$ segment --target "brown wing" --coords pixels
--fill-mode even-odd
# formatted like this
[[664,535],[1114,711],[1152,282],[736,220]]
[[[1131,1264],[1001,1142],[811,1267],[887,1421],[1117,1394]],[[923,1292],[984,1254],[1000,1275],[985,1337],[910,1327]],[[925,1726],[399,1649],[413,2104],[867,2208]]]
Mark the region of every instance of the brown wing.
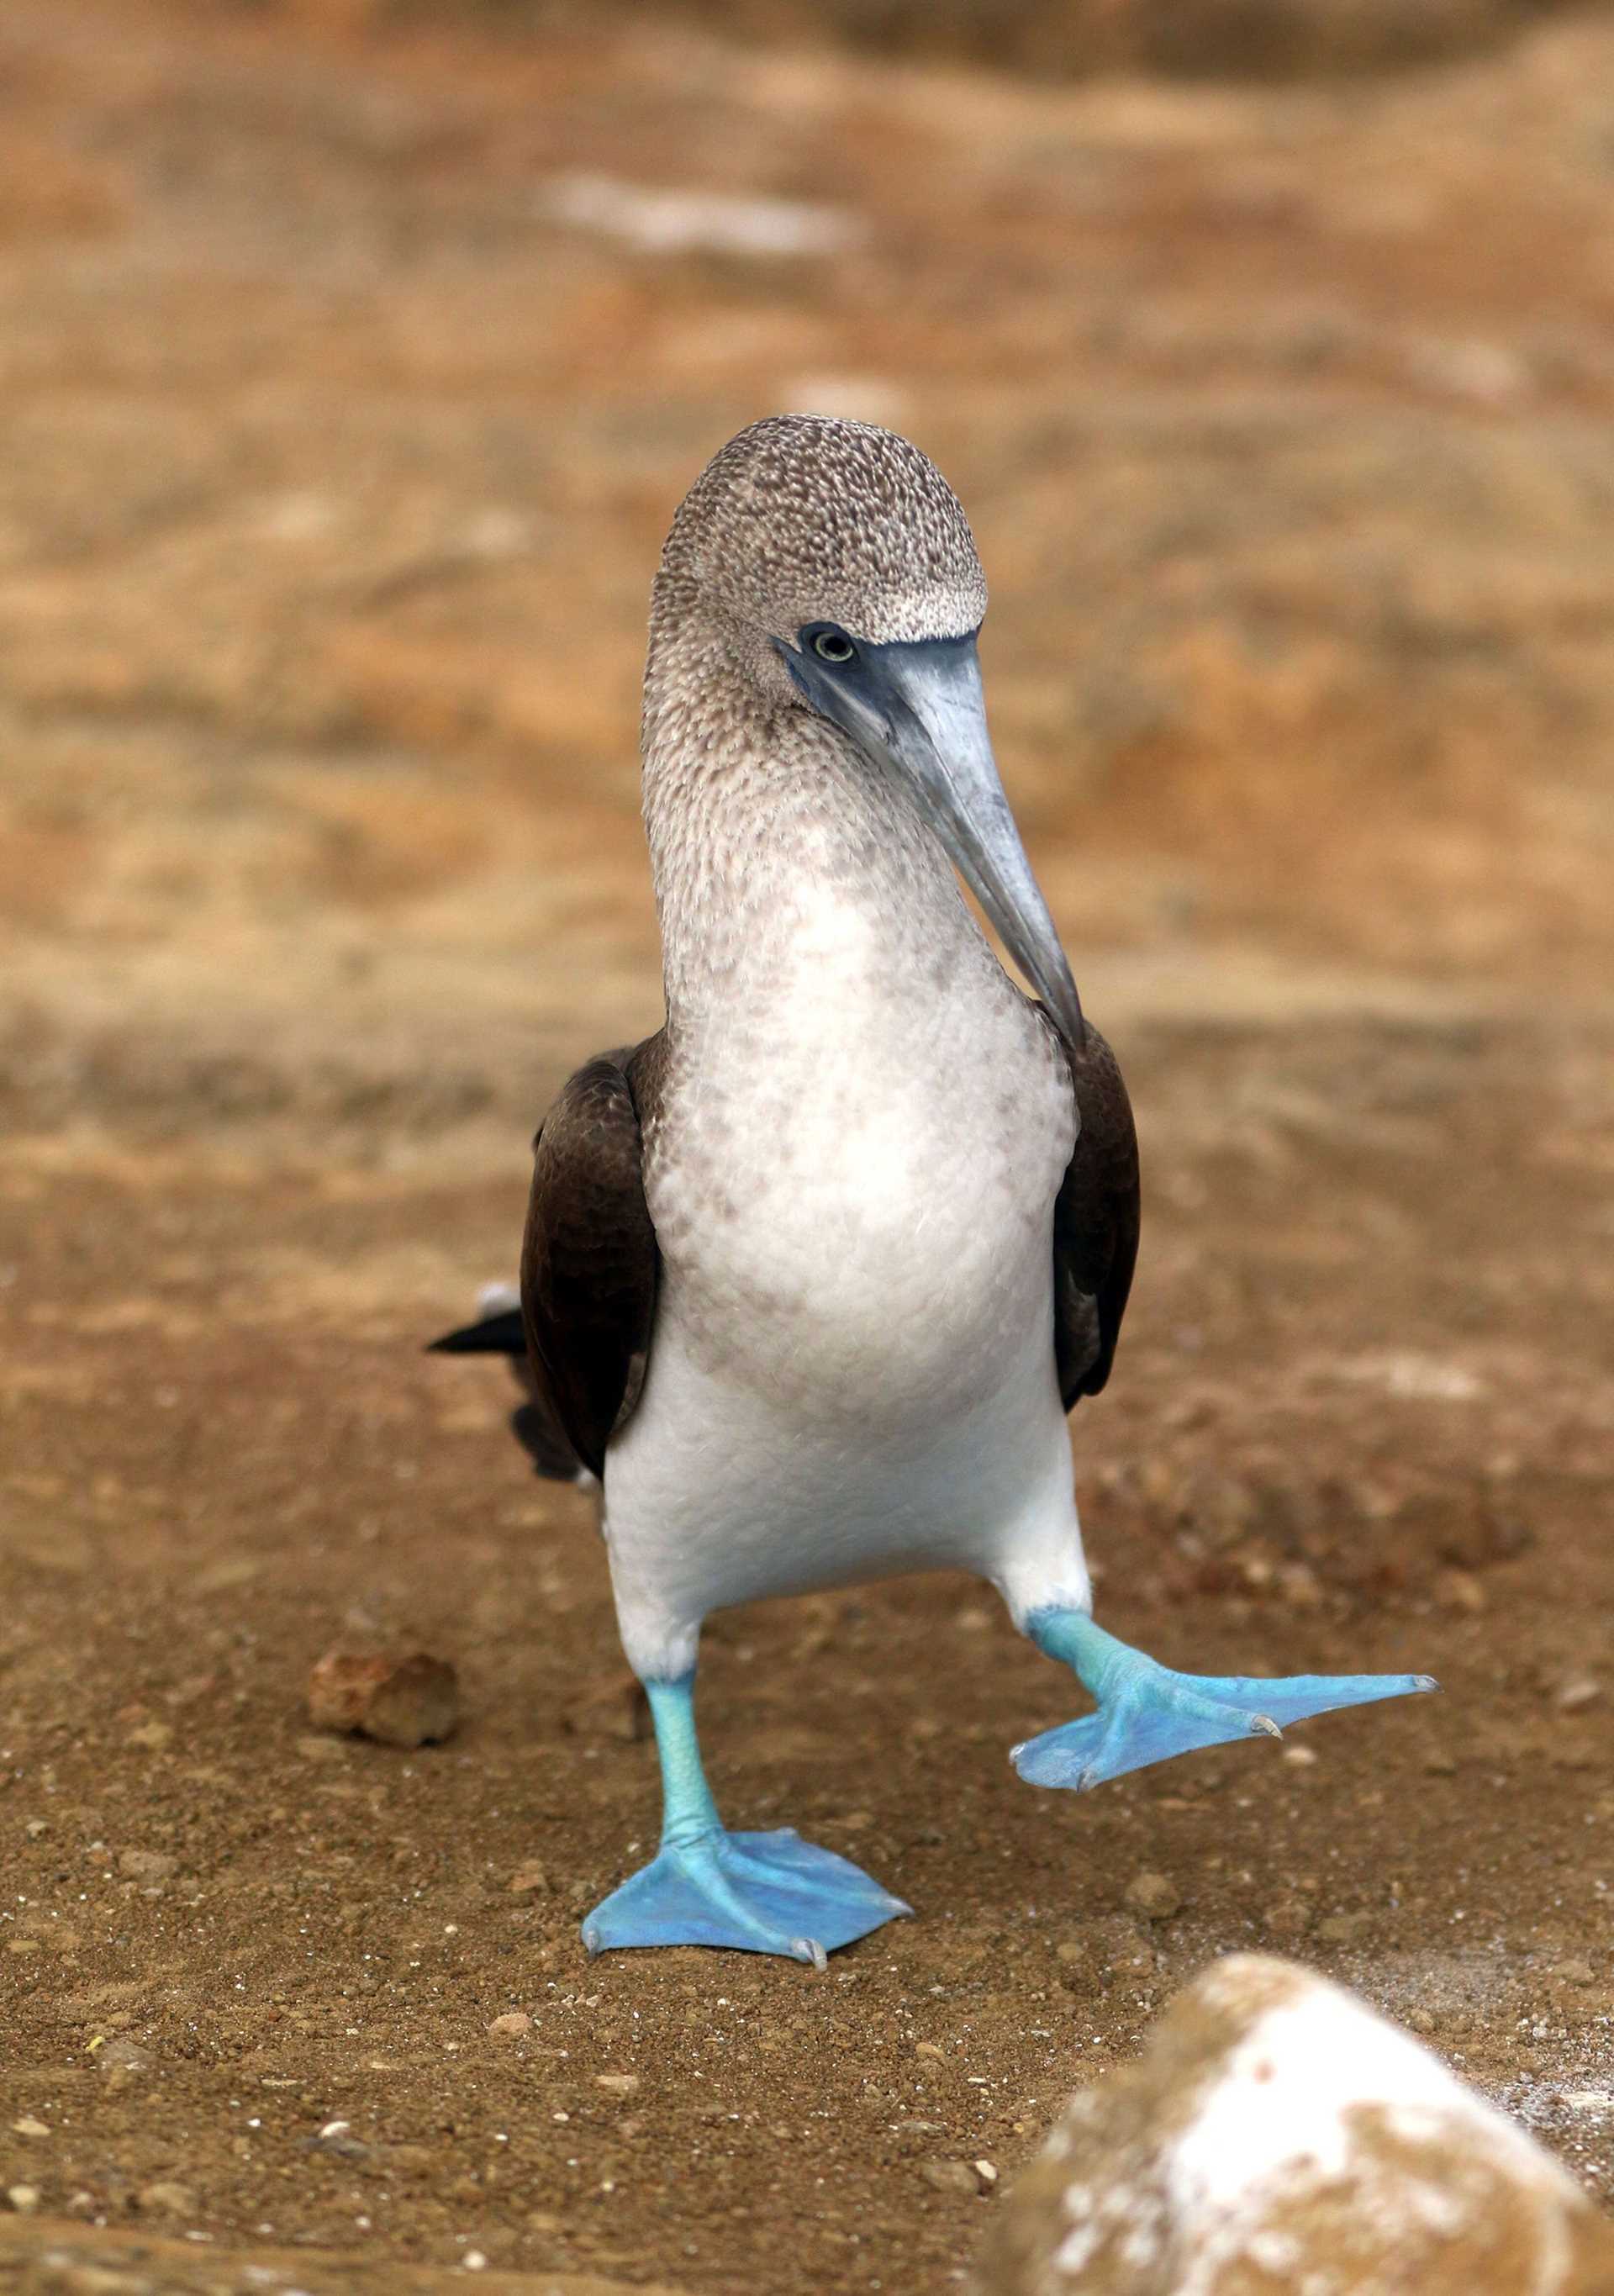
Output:
[[1055,1352],[1061,1398],[1068,1412],[1082,1395],[1097,1395],[1108,1379],[1133,1276],[1139,1239],[1140,1194],[1137,1144],[1129,1099],[1115,1057],[1102,1037],[1089,1026],[1084,1049],[1073,1054],[1067,1046],[1080,1119],[1079,1135],[1055,1203],[1053,1241]]
[[647,1355],[657,1288],[658,1251],[643,1190],[641,1128],[632,1077],[652,1077],[660,1038],[653,1038],[631,1052],[614,1052],[593,1059],[570,1078],[550,1109],[535,1140],[535,1160],[521,1260],[522,1309],[537,1407],[554,1419],[583,1464],[600,1476],[610,1436],[637,1399]]

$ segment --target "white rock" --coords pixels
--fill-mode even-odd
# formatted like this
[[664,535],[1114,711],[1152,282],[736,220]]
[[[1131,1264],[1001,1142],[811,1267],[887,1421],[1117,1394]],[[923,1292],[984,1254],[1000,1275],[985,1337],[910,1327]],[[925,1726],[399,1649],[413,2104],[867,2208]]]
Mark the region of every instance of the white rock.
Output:
[[1237,1956],[1217,1964],[1175,2002],[1141,2060],[1076,2096],[1039,2160],[1017,2181],[996,2223],[979,2277],[987,2296],[1581,2296],[1614,2290],[1614,2234],[1571,2178],[1525,2135],[1457,2081],[1432,2054],[1349,1994],[1282,1960]]
[[649,187],[602,175],[579,172],[553,177],[540,194],[540,209],[554,220],[626,242],[655,254],[699,252],[755,258],[827,256],[843,250],[864,236],[860,220],[845,210],[819,204],[679,187]]

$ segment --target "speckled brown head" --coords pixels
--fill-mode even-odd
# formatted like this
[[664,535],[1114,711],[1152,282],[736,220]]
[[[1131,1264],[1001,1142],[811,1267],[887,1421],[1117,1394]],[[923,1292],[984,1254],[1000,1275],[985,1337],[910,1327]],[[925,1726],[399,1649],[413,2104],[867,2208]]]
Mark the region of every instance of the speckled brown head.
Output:
[[[725,724],[743,758],[811,749],[788,730],[805,712],[846,738],[868,769],[898,789],[937,837],[1071,1045],[1084,1041],[1084,1020],[1070,969],[1019,839],[987,737],[976,636],[986,606],[986,584],[963,511],[944,479],[918,447],[878,426],[794,414],[767,418],[742,430],[712,459],[680,506],[666,545],[654,596],[644,722],[647,790],[700,771],[717,726]],[[652,825],[652,849],[666,852],[667,838]]]
[[979,626],[987,604],[986,585],[967,520],[955,495],[926,455],[898,435],[870,424],[808,414],[765,417],[740,432],[715,456],[682,502],[664,551],[661,567],[740,623],[774,640],[793,640],[802,627],[827,621],[873,644],[965,636]]

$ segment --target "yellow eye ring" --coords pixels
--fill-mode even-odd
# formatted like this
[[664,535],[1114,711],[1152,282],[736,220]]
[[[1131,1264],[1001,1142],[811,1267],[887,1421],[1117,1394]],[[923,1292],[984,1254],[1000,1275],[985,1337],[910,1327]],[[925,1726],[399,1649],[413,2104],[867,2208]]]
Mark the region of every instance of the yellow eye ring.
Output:
[[821,659],[834,665],[844,665],[854,658],[856,651],[853,643],[841,630],[831,628],[816,632],[812,640],[813,651]]

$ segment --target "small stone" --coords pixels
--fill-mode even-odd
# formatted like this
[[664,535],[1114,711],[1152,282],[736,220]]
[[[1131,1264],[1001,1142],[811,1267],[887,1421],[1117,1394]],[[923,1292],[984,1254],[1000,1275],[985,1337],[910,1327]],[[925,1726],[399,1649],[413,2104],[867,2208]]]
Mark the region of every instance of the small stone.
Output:
[[1297,1768],[1308,1768],[1318,1764],[1319,1757],[1314,1747],[1304,1744],[1288,1744],[1282,1750],[1281,1759],[1290,1767]]
[[1180,1891],[1168,1877],[1157,1872],[1144,1871],[1135,1875],[1127,1885],[1124,1894],[1127,1906],[1151,1922],[1169,1919],[1181,1909],[1183,1900]]
[[1598,1702],[1603,1697],[1603,1685],[1595,1677],[1584,1674],[1568,1677],[1556,1692],[1555,1703],[1559,1710],[1567,1713],[1580,1711]]
[[38,1818],[32,1818],[26,1822],[25,1830],[27,1837],[31,1841],[37,1841],[48,1833],[50,1829],[47,1822]]
[[371,2147],[352,2136],[349,2122],[344,2119],[335,2119],[322,2126],[315,2136],[304,2142],[303,2150],[351,2161],[368,2160],[371,2156]]
[[159,1720],[152,1720],[130,1729],[126,1734],[125,1744],[143,1751],[160,1751],[168,1746],[174,1736],[173,1726]]
[[149,2062],[149,2052],[143,2045],[126,2036],[119,2035],[105,2041],[96,2052],[96,2062],[103,2070],[113,2069],[131,2072],[144,2070]]
[[196,2209],[195,2196],[191,2189],[177,2182],[160,2180],[141,2187],[136,2196],[139,2208],[144,2212],[176,2217],[193,2215]]
[[1315,1908],[1307,1901],[1299,1896],[1289,1896],[1275,1901],[1266,1908],[1263,1915],[1263,1926],[1271,1936],[1286,1939],[1294,1939],[1304,1936],[1312,1925]]
[[1436,1584],[1437,1597],[1444,1607],[1473,1615],[1485,1611],[1489,1602],[1483,1583],[1472,1572],[1459,1569],[1448,1569],[1438,1574]]
[[1332,1944],[1350,1944],[1356,1942],[1371,1926],[1371,1916],[1364,1913],[1329,1915],[1317,1924],[1316,1934],[1319,1941]]
[[491,2021],[487,2030],[491,2035],[512,2036],[524,2035],[531,2030],[532,2019],[528,2013],[514,2011],[501,2014]]
[[39,2187],[20,2183],[7,2188],[6,2196],[12,2210],[20,2213],[29,2212],[37,2208],[41,2196]]
[[170,1878],[177,1869],[177,1859],[166,1853],[132,1849],[121,1852],[119,1860],[119,1871],[127,1877],[147,1882],[160,1882]]
[[448,1738],[458,1725],[459,1712],[458,1680],[454,1667],[421,1651],[397,1657],[332,1651],[313,1668],[308,1685],[308,1718],[318,1730],[359,1734],[385,1743],[410,1749]]
[[635,2094],[641,2086],[640,2076],[632,2073],[607,2072],[595,2076],[596,2086],[610,2094],[626,2096]]
[[1429,1754],[1425,1759],[1422,1767],[1425,1775],[1452,1775],[1456,1774],[1458,1767],[1455,1759],[1448,1752],[1438,1751]]
[[546,1869],[540,1861],[534,1859],[527,1862],[515,1872],[507,1886],[512,1894],[520,1894],[531,1892],[547,1893],[552,1886]]
[[1321,1609],[1324,1599],[1324,1592],[1315,1570],[1305,1562],[1280,1565],[1276,1573],[1276,1584],[1281,1597],[1293,1608],[1308,1611]]
[[487,2268],[488,2259],[484,2252],[475,2250],[469,2250],[463,2259],[463,2268],[469,2272],[480,2272]]
[[592,1684],[561,1708],[562,1726],[574,1734],[593,1739],[609,1739],[625,1742],[640,1742],[650,1737],[651,1726],[648,1697],[643,1684],[627,1669],[614,1672],[603,1681]]
[[12,2132],[29,2138],[48,2137],[52,2131],[47,2126],[31,2116],[26,2116],[12,2123]]
[[1555,1965],[1553,1973],[1559,1980],[1577,1986],[1588,1985],[1594,1981],[1594,1973],[1590,1962],[1583,1957],[1576,1956],[1563,1959]]
[[941,2193],[956,2194],[973,2199],[979,2196],[980,2184],[973,2166],[967,2162],[955,2160],[932,2160],[920,2163],[920,2176],[930,2188]]

